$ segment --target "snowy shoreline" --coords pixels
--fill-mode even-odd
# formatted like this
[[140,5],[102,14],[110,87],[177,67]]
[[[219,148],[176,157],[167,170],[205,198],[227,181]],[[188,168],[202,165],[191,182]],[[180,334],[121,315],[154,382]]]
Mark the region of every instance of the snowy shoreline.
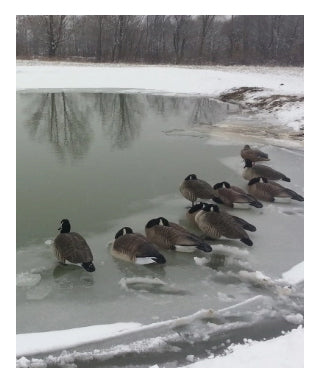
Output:
[[[17,60],[16,65],[16,87],[17,91],[28,90],[61,89],[88,89],[93,90],[120,89],[126,92],[144,92],[199,95],[208,96],[216,98],[224,97],[234,91],[242,89],[242,93],[237,93],[236,97],[232,96],[231,101],[239,104],[250,111],[256,113],[257,122],[265,121],[274,126],[277,125],[294,133],[302,133],[304,125],[304,69],[300,67],[271,67],[249,66],[209,66],[205,67],[156,65],[100,64],[90,63],[31,61]],[[248,90],[243,90],[246,86]]]

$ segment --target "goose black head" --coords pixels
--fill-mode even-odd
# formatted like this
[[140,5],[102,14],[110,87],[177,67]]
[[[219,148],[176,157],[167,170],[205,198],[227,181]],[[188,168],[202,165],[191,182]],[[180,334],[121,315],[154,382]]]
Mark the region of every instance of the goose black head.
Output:
[[69,233],[71,228],[71,227],[70,223],[68,219],[63,219],[61,220],[61,224],[62,224],[60,228],[57,229],[60,230],[60,233]]
[[126,234],[132,234],[133,232],[133,230],[129,227],[124,227],[118,231],[115,236],[115,240],[116,239]]
[[159,218],[155,218],[150,220],[149,220],[146,225],[145,228],[150,228],[159,224],[159,220],[160,222]]
[[244,148],[244,150],[249,150],[250,148],[250,146],[249,145],[245,145]]
[[214,204],[204,204],[203,209],[204,211],[209,212],[214,212],[218,213],[219,212],[219,208],[218,205]]
[[169,222],[166,218],[162,217],[159,217],[158,220],[159,220],[158,225],[169,226],[170,226]]
[[245,159],[245,164],[244,168],[248,167],[252,167],[253,164],[251,160],[247,159]]
[[185,179],[186,180],[197,180],[197,178],[196,174],[192,174],[188,175]]
[[204,204],[203,202],[198,203],[200,204],[196,204],[191,207],[188,211],[189,214],[194,213],[202,209]]
[[224,181],[219,183],[218,183],[213,186],[214,187],[212,188],[216,190],[224,187],[226,188],[230,188],[230,184],[228,182]]
[[248,186],[251,186],[252,185],[260,182],[260,178],[262,177],[255,177],[257,178],[253,178],[248,182]]
[[262,177],[261,175],[260,180],[264,183],[268,183],[268,179],[266,177]]

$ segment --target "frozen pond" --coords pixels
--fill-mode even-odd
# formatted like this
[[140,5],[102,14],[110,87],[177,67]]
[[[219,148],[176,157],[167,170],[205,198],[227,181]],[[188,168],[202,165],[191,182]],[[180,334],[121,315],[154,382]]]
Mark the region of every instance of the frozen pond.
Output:
[[[179,185],[188,174],[193,173],[213,184],[225,180],[244,188],[247,182],[241,178],[242,164],[239,152],[244,143],[252,143],[249,138],[235,142],[213,140],[206,132],[212,125],[225,120],[234,110],[232,106],[208,98],[142,94],[79,92],[47,92],[17,92],[17,333],[41,332],[121,322],[135,322],[145,324],[179,318],[202,309],[221,310],[258,296],[259,303],[231,317],[231,321],[244,321],[253,322],[261,315],[262,330],[251,332],[263,337],[278,333],[289,324],[285,316],[303,312],[303,287],[288,289],[281,279],[283,273],[303,260],[303,203],[294,201],[289,204],[264,204],[263,209],[231,210],[237,215],[256,225],[257,232],[249,234],[255,245],[249,248],[238,241],[219,240],[213,243],[213,251],[208,262],[201,253],[162,252],[167,260],[166,266],[138,266],[116,260],[110,256],[108,245],[122,226],[130,226],[136,231],[144,233],[144,227],[149,219],[161,216],[187,227],[185,212],[189,203],[180,194]],[[47,241],[55,238],[62,218],[69,218],[74,230],[85,237],[93,252],[96,271],[91,274],[76,266],[59,266]],[[303,152],[265,144],[262,149],[268,152],[271,160],[269,165],[287,174],[291,179],[287,186],[303,195]],[[274,317],[274,328],[266,321]],[[120,366],[129,365],[123,361]]]

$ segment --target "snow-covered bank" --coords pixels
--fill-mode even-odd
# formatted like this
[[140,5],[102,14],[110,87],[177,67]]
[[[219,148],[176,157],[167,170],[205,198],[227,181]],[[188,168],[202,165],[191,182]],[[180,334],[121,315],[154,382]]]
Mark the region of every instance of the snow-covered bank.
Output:
[[[303,99],[293,101],[293,97],[303,97],[304,90],[303,73],[303,68],[283,67],[229,66],[197,67],[175,66],[151,66],[139,65],[135,66],[90,64],[59,62],[17,61],[16,78],[16,84],[17,90],[42,89],[88,89],[92,90],[109,89],[119,89],[129,92],[142,92],[209,95],[216,98],[233,90],[245,87],[252,88],[251,92],[244,93],[242,103],[244,107],[251,107],[252,111],[260,112],[258,119],[266,120],[273,125],[279,124],[295,131],[302,129],[303,125]],[[240,94],[236,100],[241,103]]]
[[277,368],[293,368],[304,367],[304,329],[300,326],[285,335],[266,341],[255,341],[247,340],[244,344],[232,345],[226,350],[226,355],[198,361],[186,367],[192,368]]
[[[217,311],[209,310],[201,310],[192,315],[145,325],[138,323],[117,323],[105,325],[99,325],[56,331],[22,334],[16,335],[16,345],[17,367],[47,367],[46,361],[32,357],[44,353],[70,349],[82,345],[106,340],[136,332],[155,331],[162,327],[172,328],[186,325],[198,320],[211,317],[212,315],[223,316],[228,315],[235,310],[242,312],[244,307],[253,304],[255,308],[261,309],[266,300],[263,296],[259,295],[245,301]],[[251,340],[245,340],[245,345],[230,345],[225,352],[226,356],[207,359],[196,363],[191,367],[303,367],[303,346],[304,338],[302,325],[295,331],[279,338],[275,338],[268,342],[258,342],[254,345]],[[296,284],[304,281],[304,263],[300,263],[282,275],[282,284]],[[96,355],[101,356],[99,351],[94,353],[88,352],[79,353],[75,350],[71,355],[63,351],[60,356],[54,357],[50,356],[46,359],[58,363],[65,361],[65,355],[72,364],[77,359],[87,357],[89,361]],[[284,315],[284,319],[293,324],[299,325],[303,324],[303,316],[299,314]],[[162,338],[158,337],[140,344],[140,350],[145,348],[150,349],[157,344],[161,344]],[[103,356],[114,355],[115,351],[110,353],[104,349]],[[265,354],[271,350],[270,356]],[[131,349],[126,345],[126,351]],[[292,347],[297,348],[292,351]],[[284,355],[284,351],[289,354]],[[249,357],[251,360],[248,364]]]

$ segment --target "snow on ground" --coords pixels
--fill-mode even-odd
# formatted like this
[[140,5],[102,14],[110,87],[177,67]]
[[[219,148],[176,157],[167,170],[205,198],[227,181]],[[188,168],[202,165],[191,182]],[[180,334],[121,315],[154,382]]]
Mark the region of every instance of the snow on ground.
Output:
[[273,101],[276,105],[265,112],[263,106],[260,107],[260,119],[266,119],[274,125],[279,124],[297,132],[303,125],[303,101],[285,102],[280,106],[278,102],[281,96],[304,96],[303,68],[287,67],[225,66],[200,67],[155,65],[132,65],[89,64],[62,62],[26,61],[17,61],[16,76],[16,90],[34,89],[121,89],[130,92],[138,91],[160,93],[194,94],[207,95],[216,97],[233,89],[244,87],[254,87],[260,89],[244,94],[242,105],[252,105],[260,98],[274,96]]
[[[42,363],[37,363],[37,358],[30,360],[24,357],[44,352],[66,349],[91,342],[95,342],[137,330],[145,331],[149,329],[154,329],[163,326],[178,326],[206,316],[213,312],[212,310],[201,310],[196,313],[180,318],[158,322],[147,325],[143,325],[139,323],[117,323],[105,325],[100,325],[56,331],[52,331],[39,333],[17,334],[16,339],[16,347],[17,367],[39,367]],[[233,345],[227,349],[225,357],[215,358],[201,361],[194,365],[194,367],[303,367],[303,328],[301,327],[284,336],[265,342],[258,342],[255,344],[249,341],[244,346],[238,345]],[[289,279],[290,283],[298,283],[302,281],[304,277],[303,263],[294,267],[282,275],[283,280]],[[254,302],[260,298],[260,296],[218,311],[220,315],[234,308],[239,308],[250,302]],[[303,316],[300,314],[287,315],[290,319],[289,322],[299,325],[303,323]],[[252,361],[247,363],[247,352]],[[282,354],[287,351],[287,355]],[[296,347],[293,351],[292,347]],[[233,350],[233,354],[229,353]],[[270,354],[266,355],[271,350]]]
[[114,337],[115,335],[134,330],[142,325],[138,323],[114,323],[114,324],[84,327],[80,328],[76,328],[69,330],[52,331],[46,332],[23,334],[17,334],[17,348],[16,353],[17,357],[36,354],[48,351],[54,351],[63,348],[68,348],[82,344],[92,342],[110,337]]
[[304,262],[301,262],[288,271],[283,273],[282,277],[285,280],[289,283],[294,285],[304,280]]
[[186,366],[190,368],[277,368],[293,368],[304,367],[304,329],[301,326],[284,335],[267,341],[256,341],[248,340],[243,344],[231,345],[226,350],[226,355],[202,360]]

